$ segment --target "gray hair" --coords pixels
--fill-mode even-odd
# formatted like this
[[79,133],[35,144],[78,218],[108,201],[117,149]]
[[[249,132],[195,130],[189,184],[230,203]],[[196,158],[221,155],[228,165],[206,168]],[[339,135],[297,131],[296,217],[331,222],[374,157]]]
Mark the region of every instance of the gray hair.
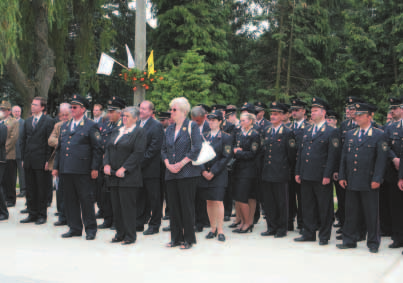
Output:
[[194,117],[204,117],[206,113],[207,112],[203,109],[204,108],[200,106],[196,106],[192,108],[191,112],[191,116]]
[[61,112],[65,110],[67,110],[70,114],[71,110],[71,105],[68,103],[61,103],[59,107],[59,112]]
[[138,107],[136,106],[130,106],[132,107],[127,107],[121,111],[124,113],[128,113],[130,114],[132,118],[137,118],[138,120],[140,112]]
[[174,107],[172,106],[177,106],[179,110],[185,114],[186,115],[189,113],[190,109],[190,104],[186,98],[184,97],[180,97],[173,99],[170,103],[170,108]]

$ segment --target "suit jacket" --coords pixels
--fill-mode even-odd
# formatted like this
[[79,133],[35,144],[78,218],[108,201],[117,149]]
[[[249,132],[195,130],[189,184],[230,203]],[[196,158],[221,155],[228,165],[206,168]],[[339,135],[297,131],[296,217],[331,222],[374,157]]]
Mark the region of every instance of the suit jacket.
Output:
[[296,150],[296,143],[293,131],[281,124],[274,138],[272,135],[273,129],[272,127],[267,128],[264,134],[263,148],[264,156],[264,160],[262,174],[262,180],[269,182],[288,182],[290,179],[292,166],[295,162]]
[[44,170],[45,163],[48,162],[52,152],[52,148],[48,144],[48,139],[53,129],[54,125],[54,120],[46,115],[42,114],[35,128],[33,128],[33,116],[30,117],[25,121],[23,134],[20,141],[22,160],[24,163],[24,168],[30,168],[38,170]]
[[243,135],[241,128],[235,134],[235,143],[234,148],[238,147],[242,148],[242,151],[238,151],[234,155],[236,161],[234,167],[234,173],[233,175],[237,178],[258,178],[258,163],[259,153],[261,141],[259,132],[255,128],[249,130],[248,135]]
[[[181,128],[176,138],[175,137],[175,130],[176,124],[173,124],[167,127],[163,144],[161,151],[161,156],[163,161],[168,159],[170,165],[182,161],[186,157],[194,161],[196,161],[199,155],[202,145],[202,139],[198,125],[194,122],[191,122],[187,119],[185,119]],[[166,169],[165,180],[181,179],[200,176],[201,169],[200,166],[193,166],[191,162],[188,162],[179,172],[175,174]],[[191,127],[191,138],[188,132],[189,122]]]
[[116,171],[123,167],[126,169],[124,178],[120,178],[113,175],[109,176],[105,175],[106,181],[108,187],[143,187],[143,179],[141,167],[142,162],[146,148],[147,137],[144,129],[137,126],[132,132],[122,136],[115,145],[114,143],[120,132],[117,130],[113,132],[109,141],[107,144],[103,161],[103,165],[110,165],[112,170]]
[[210,142],[210,144],[213,148],[217,156],[212,160],[200,166],[202,171],[212,172],[214,175],[213,179],[209,181],[202,177],[199,183],[199,187],[205,188],[210,187],[226,187],[228,183],[228,174],[227,165],[233,155],[232,140],[232,136],[220,130],[214,138],[211,137],[211,132],[204,133],[205,139]]
[[52,146],[52,154],[49,160],[49,170],[53,170],[54,161],[56,153],[56,148],[58,144],[60,133],[60,129],[63,123],[62,121],[58,122],[54,125],[54,128],[48,140],[48,143],[51,148]]
[[22,135],[23,135],[25,120],[24,120],[20,118],[18,121],[19,123],[19,132],[18,139],[16,145],[16,159],[21,160],[21,149],[20,144]]
[[7,131],[6,152],[6,159],[9,160],[15,160],[16,158],[16,145],[18,140],[19,134],[19,125],[18,121],[14,118],[12,117],[7,118],[4,122],[7,127]]
[[7,133],[8,129],[6,128],[8,127],[3,124],[1,124],[0,127],[0,163],[5,163],[6,161],[6,149]]
[[371,182],[375,182],[382,183],[386,165],[388,151],[389,149],[386,136],[383,131],[371,126],[361,142],[359,142],[359,128],[349,131],[346,136],[341,159],[339,174],[339,180],[347,180],[347,189],[358,191],[371,191]]
[[358,127],[358,125],[353,123],[354,122],[350,119],[343,121],[340,125],[340,134],[342,146],[344,144],[346,133],[347,135],[347,132]]
[[297,148],[297,153],[295,157],[294,163],[292,165],[292,170],[294,173],[298,155],[298,149],[301,145],[305,129],[311,126],[311,125],[305,118],[304,120],[299,127],[295,128],[295,121],[293,121],[290,127],[294,134]]
[[337,166],[337,157],[340,151],[340,141],[336,130],[325,122],[313,138],[312,136],[313,126],[305,129],[301,145],[298,151],[298,157],[295,171],[295,175],[301,175],[302,180],[322,182],[323,178],[331,178],[333,173],[337,171],[336,164]]
[[[164,130],[162,124],[158,121],[152,118],[149,118],[143,127],[146,137],[146,148],[144,152],[144,157],[141,165],[142,169],[143,178],[160,178],[160,170],[161,152],[161,148],[163,143],[164,135]],[[140,122],[137,124],[140,125]]]
[[59,139],[56,151],[56,155],[54,163],[54,169],[58,169],[60,174],[90,174],[92,170],[98,170],[101,163],[102,158],[101,139],[99,129],[95,122],[83,116],[83,119],[73,132],[71,130],[71,126],[72,120],[62,124],[60,131]]

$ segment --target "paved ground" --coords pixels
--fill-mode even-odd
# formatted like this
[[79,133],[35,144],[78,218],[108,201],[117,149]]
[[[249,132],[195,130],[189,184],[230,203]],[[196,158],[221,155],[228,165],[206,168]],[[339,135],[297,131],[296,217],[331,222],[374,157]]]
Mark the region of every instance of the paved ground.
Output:
[[295,243],[292,239],[298,236],[296,232],[289,233],[288,237],[282,239],[264,238],[258,235],[266,228],[261,220],[252,233],[245,235],[233,234],[229,228],[225,230],[227,238],[226,243],[220,243],[216,239],[207,241],[204,237],[208,231],[197,234],[198,243],[192,250],[184,251],[177,248],[171,249],[163,247],[170,239],[169,233],[164,232],[151,236],[144,236],[139,232],[136,245],[126,246],[108,243],[114,235],[114,231],[108,230],[99,231],[95,241],[86,241],[85,238],[61,239],[60,235],[68,229],[65,227],[57,228],[52,225],[56,220],[54,206],[48,210],[48,223],[40,226],[32,224],[20,224],[19,220],[26,217],[18,212],[23,208],[24,200],[18,199],[16,208],[10,209],[10,220],[0,224],[0,283],[43,282],[184,282],[272,282],[276,283],[289,282],[366,282],[403,283],[403,261],[402,250],[387,249],[390,239],[384,237],[379,254],[370,254],[362,241],[356,250],[340,251],[335,246],[335,234],[328,246],[322,247],[315,243]]

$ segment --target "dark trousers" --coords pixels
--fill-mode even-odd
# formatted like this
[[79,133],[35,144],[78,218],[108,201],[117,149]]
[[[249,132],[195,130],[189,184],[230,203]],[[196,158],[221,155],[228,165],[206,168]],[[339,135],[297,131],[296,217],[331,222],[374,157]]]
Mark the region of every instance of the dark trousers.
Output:
[[47,191],[47,202],[48,206],[50,206],[53,200],[53,178],[51,172],[52,171],[45,171],[46,173]]
[[370,248],[379,248],[380,242],[381,241],[380,234],[379,209],[379,189],[368,191],[354,191],[347,189],[346,192],[346,204],[345,209],[346,216],[345,223],[343,227],[343,243],[347,245],[353,245],[357,242],[362,219],[360,216],[363,214],[368,233],[367,246]]
[[[0,186],[0,215],[3,215],[7,217],[8,219],[9,214],[6,203],[6,197],[5,195],[3,186]],[[6,163],[0,163],[0,182],[2,181],[6,168]]]
[[16,202],[16,187],[17,169],[17,165],[16,160],[12,160],[8,159],[7,161],[6,159],[6,166],[4,174],[7,177],[2,179],[1,185],[3,188],[4,192],[6,196],[6,201],[10,203],[15,204]]
[[172,180],[167,180],[167,187],[168,199],[171,211],[170,215],[171,237],[171,241],[180,242],[196,243],[196,237],[194,228],[195,212],[195,200],[198,181],[200,177],[191,177],[193,178],[188,178]]
[[333,191],[332,182],[328,185],[322,185],[322,182],[310,181],[302,180],[301,185],[302,206],[304,229],[304,237],[316,240],[316,231],[318,228],[318,223],[320,223],[319,228],[319,239],[324,241],[330,239],[334,213]]
[[233,186],[232,179],[233,181],[232,173],[230,170],[228,173],[228,184],[226,188],[225,189],[225,193],[223,202],[224,206],[224,216],[226,216],[231,217],[233,208],[232,191],[232,184]]
[[136,241],[136,201],[138,193],[140,189],[137,187],[112,187],[111,189],[110,187],[114,219],[116,230],[116,237],[124,240],[125,241]]
[[390,209],[392,232],[392,241],[403,244],[403,191],[400,191],[397,185],[398,181],[397,171],[393,177],[386,182],[385,179],[385,185],[388,186],[389,198]]
[[153,178],[149,179],[143,179],[143,187],[141,197],[142,197],[141,201],[144,203],[144,208],[141,215],[137,217],[141,219],[139,224],[139,226],[143,225],[147,223],[150,225],[148,226],[158,230],[161,224],[162,214],[161,197],[160,184],[160,180],[157,178]]
[[61,174],[58,180],[58,183],[56,192],[56,196],[57,210],[59,214],[59,216],[58,218],[60,222],[66,221],[65,211],[64,200],[64,194],[63,181],[63,177]]
[[196,192],[195,209],[195,222],[197,227],[209,227],[210,225],[209,219],[207,211],[207,205],[206,200],[202,198],[200,193],[202,189],[203,188],[197,188]]
[[[390,196],[392,188],[397,185],[397,180],[392,177],[394,176],[389,176],[393,178],[385,178],[385,182],[381,185],[381,188],[379,192],[379,202],[380,224],[380,228],[382,232],[387,234],[390,235],[392,234],[392,217],[390,207]],[[391,175],[393,174],[388,174]]]
[[297,224],[298,228],[302,228],[303,226],[302,208],[301,193],[301,185],[295,182],[294,174],[288,184],[289,200],[289,210],[288,219],[289,227],[293,227],[295,217],[297,217]]
[[105,179],[103,173],[100,173],[103,171],[98,171],[100,172],[98,177],[96,180],[96,186],[95,197],[95,201],[97,204],[98,209],[101,215],[103,215],[103,201],[102,196],[103,198],[103,194],[104,188],[103,190],[104,185],[104,181]]
[[264,181],[262,186],[263,206],[266,213],[266,218],[267,226],[268,230],[273,231],[277,233],[282,235],[287,234],[289,205],[288,194],[288,182],[266,182]]
[[338,205],[338,210],[337,208],[336,216],[338,219],[341,225],[343,226],[345,221],[345,194],[346,190],[342,188],[338,182],[334,182],[335,187],[336,189],[336,193]]
[[20,190],[20,192],[26,191],[25,174],[24,170],[22,166],[22,160],[20,159],[16,159],[18,175]]
[[109,190],[105,190],[105,188],[102,193],[102,208],[104,220],[104,223],[108,225],[112,224],[113,220],[113,212],[111,198],[111,193]]
[[93,199],[93,195],[95,188],[95,181],[91,179],[90,174],[62,174],[63,181],[64,197],[65,208],[67,223],[71,231],[78,232],[82,232],[84,222],[85,231],[87,235],[92,234],[96,234],[97,230],[97,224],[95,216],[95,211]]
[[47,178],[48,176],[47,171],[43,170],[39,170],[30,168],[25,168],[26,179],[27,185],[27,205],[30,216],[34,218],[47,218],[47,210],[48,188],[48,182]]

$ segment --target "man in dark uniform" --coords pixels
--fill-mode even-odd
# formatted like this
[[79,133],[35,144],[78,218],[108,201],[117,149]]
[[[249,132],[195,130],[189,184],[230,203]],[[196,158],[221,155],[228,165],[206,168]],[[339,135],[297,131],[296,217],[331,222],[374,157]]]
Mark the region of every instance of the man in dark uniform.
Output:
[[222,128],[223,132],[225,132],[231,135],[233,135],[233,132],[235,128],[235,125],[230,122],[225,118],[226,116],[226,105],[216,104],[211,106],[212,110],[218,110],[222,111],[223,115],[224,115],[224,119],[222,124]]
[[291,127],[292,122],[291,122],[290,118],[292,117],[292,112],[291,105],[289,104],[284,103],[284,104],[287,108],[287,113],[285,113],[283,123],[286,127]]
[[145,204],[143,212],[137,219],[141,221],[138,226],[148,223],[148,229],[142,234],[147,235],[158,234],[161,223],[162,215],[162,206],[160,184],[161,151],[164,135],[163,125],[152,117],[154,110],[154,104],[150,101],[143,101],[140,105],[140,120],[137,124],[145,130],[146,136],[146,148],[144,154],[144,158],[142,162],[143,185],[140,202],[142,200]]
[[54,127],[54,120],[43,113],[46,107],[46,100],[42,97],[35,97],[32,102],[31,107],[32,116],[25,121],[23,134],[20,141],[20,143],[23,165],[25,172],[27,188],[27,204],[29,215],[27,218],[20,221],[22,223],[30,223],[35,222],[38,226],[47,222],[47,202],[49,186],[48,183],[48,162],[51,156],[52,149],[48,144],[48,139]]
[[[108,123],[104,124],[100,131],[101,135],[101,140],[102,152],[104,153],[107,144],[113,131],[120,128],[123,124],[121,118],[121,110],[126,107],[125,101],[119,97],[115,96],[112,99],[108,101],[107,109],[108,113]],[[113,221],[113,214],[111,198],[111,194],[108,188],[104,184],[104,180],[96,182],[102,186],[97,189],[102,191],[101,196],[101,209],[104,220],[104,222],[97,227],[101,229],[111,228]],[[104,176],[102,167],[102,163],[101,163],[99,178],[104,179]]]
[[341,186],[346,189],[346,217],[343,229],[343,243],[336,246],[341,249],[357,248],[359,223],[361,220],[360,214],[363,213],[368,233],[367,245],[371,253],[377,253],[380,245],[379,206],[379,188],[383,180],[389,147],[385,135],[383,131],[375,128],[371,125],[370,106],[364,103],[356,103],[356,109],[355,118],[359,128],[358,128],[347,133],[341,159],[339,173],[339,181]]
[[256,112],[256,124],[258,125],[262,132],[264,132],[266,128],[271,126],[271,122],[264,117],[265,115],[265,111],[267,107],[267,106],[265,103],[258,101],[254,103],[254,104]]
[[94,240],[97,232],[97,224],[95,214],[94,202],[95,180],[98,176],[101,160],[102,162],[101,136],[97,124],[91,120],[87,118],[84,114],[89,107],[88,101],[79,95],[74,95],[71,102],[72,119],[61,126],[58,147],[57,145],[54,165],[53,176],[60,176],[63,182],[65,208],[67,223],[69,227],[69,231],[61,236],[64,238],[68,238],[82,235],[83,222],[85,228],[86,236],[86,240]]
[[[291,167],[291,176],[288,189],[289,189],[289,209],[288,228],[289,232],[294,230],[294,222],[296,216],[297,218],[297,229],[301,230],[303,227],[302,209],[301,198],[301,185],[296,182],[294,177],[295,173],[296,157]],[[292,113],[293,121],[290,127],[293,132],[295,136],[297,150],[301,145],[303,134],[306,128],[311,125],[305,120],[305,116],[306,110],[305,111],[306,103],[298,99],[293,99],[291,102],[291,109]]]
[[288,111],[287,107],[281,103],[273,102],[270,107],[271,111],[271,120],[272,126],[265,129],[263,137],[263,146],[264,162],[262,170],[262,196],[264,208],[267,215],[266,219],[267,225],[267,231],[260,234],[264,236],[274,235],[275,238],[286,237],[288,228],[288,214],[289,210],[288,205],[288,185],[291,175],[291,169],[294,165],[296,156],[296,143],[294,133],[288,128],[283,125],[282,121],[286,112]]
[[[0,123],[0,183],[2,181],[6,167],[6,147],[7,133],[8,129],[6,125],[3,124],[5,123]],[[9,213],[7,207],[5,196],[4,191],[3,193],[4,187],[0,185],[0,221],[3,221],[8,219],[9,217]],[[0,110],[0,118],[4,117],[4,113]]]
[[319,235],[320,245],[327,245],[331,235],[331,229],[333,221],[334,212],[333,195],[333,187],[331,181],[334,172],[337,171],[335,167],[339,153],[339,138],[334,128],[327,125],[325,118],[326,112],[329,107],[326,101],[319,98],[312,98],[311,115],[314,125],[306,129],[304,132],[302,143],[298,150],[298,155],[295,173],[296,182],[301,184],[302,208],[304,229],[301,237],[294,239],[298,242],[316,241],[316,232],[319,222]]
[[326,118],[327,123],[331,126],[335,128],[337,128],[337,120],[338,122],[337,113],[335,111],[331,110],[330,109],[327,113]]

